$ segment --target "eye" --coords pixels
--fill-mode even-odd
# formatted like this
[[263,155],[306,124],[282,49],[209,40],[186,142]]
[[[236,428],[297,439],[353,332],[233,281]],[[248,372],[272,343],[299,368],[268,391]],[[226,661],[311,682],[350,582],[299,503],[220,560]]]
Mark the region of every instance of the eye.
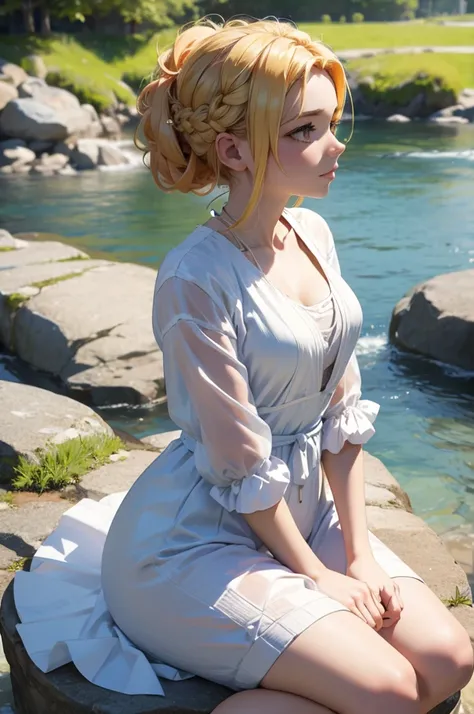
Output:
[[[303,141],[309,143],[311,139],[310,134],[311,132],[315,131],[315,127],[313,123],[308,123],[298,128],[287,134],[287,136],[293,138],[298,141]],[[297,138],[300,133],[303,137],[303,139]]]

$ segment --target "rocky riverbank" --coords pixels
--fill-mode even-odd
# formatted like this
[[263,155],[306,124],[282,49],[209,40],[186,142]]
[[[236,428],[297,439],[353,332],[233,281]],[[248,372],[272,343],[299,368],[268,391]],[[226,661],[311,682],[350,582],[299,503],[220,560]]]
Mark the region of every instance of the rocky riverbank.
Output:
[[43,77],[30,77],[21,67],[0,59],[0,174],[70,175],[78,171],[96,168],[102,166],[116,166],[130,163],[129,155],[110,141],[120,137],[123,128],[132,127],[136,124],[136,108],[118,102],[106,113],[99,114],[91,104],[81,104],[78,98],[69,91],[48,85]]

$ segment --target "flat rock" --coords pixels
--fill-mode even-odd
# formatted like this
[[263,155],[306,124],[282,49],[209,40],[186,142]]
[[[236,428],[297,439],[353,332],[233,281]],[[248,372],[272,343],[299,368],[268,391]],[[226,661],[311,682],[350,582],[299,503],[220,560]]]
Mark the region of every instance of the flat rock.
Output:
[[181,432],[180,428],[176,430],[170,431],[147,436],[142,438],[140,441],[147,445],[150,445],[162,451],[167,448],[170,442],[180,437]]
[[163,395],[164,383],[161,352],[156,344],[151,327],[151,311],[156,271],[139,265],[113,263],[89,270],[78,277],[48,286],[22,306],[15,315],[13,336],[16,352],[23,360],[34,367],[59,376],[71,393],[83,392],[94,404],[129,403],[147,403]]
[[32,557],[42,542],[53,531],[62,515],[71,505],[66,499],[58,499],[50,501],[42,500],[32,501],[19,508],[9,508],[5,510],[0,510],[0,568],[4,569],[24,557]]
[[15,87],[11,84],[6,82],[0,81],[0,111],[4,109],[7,104],[12,100],[18,98],[18,93]]
[[0,383],[0,402],[2,406],[0,414],[0,481],[10,480],[18,456],[22,455],[31,460],[35,460],[35,450],[46,445],[49,440],[57,443],[82,435],[97,433],[113,434],[111,428],[93,411],[88,407],[67,397],[61,396],[45,390],[23,384],[5,381]]
[[25,287],[41,281],[50,280],[73,273],[81,273],[92,268],[110,264],[109,261],[85,259],[83,260],[68,260],[57,262],[47,262],[36,264],[28,264],[17,267],[2,270],[1,274],[0,289],[0,293],[7,294],[18,291]]
[[88,258],[87,254],[73,247],[60,242],[40,241],[28,241],[28,245],[24,249],[14,251],[0,252],[0,270],[3,270],[22,266],[81,257]]
[[386,488],[383,488],[365,483],[365,501],[367,506],[376,506],[387,509],[390,508],[403,508],[403,503],[399,498]]
[[371,486],[388,491],[394,496],[396,501],[400,503],[405,510],[411,513],[413,509],[408,495],[401,487],[398,482],[385,466],[382,461],[364,450],[363,452],[364,464],[364,471],[366,486],[366,495],[367,493],[367,487]]
[[440,599],[448,599],[455,596],[457,586],[461,593],[471,594],[466,575],[460,566],[456,564],[444,546],[440,538],[418,517],[401,509],[389,509],[372,506],[366,506],[369,529],[421,576],[429,586]]
[[3,229],[0,229],[0,248],[11,248],[17,250],[23,248],[28,247],[28,242],[14,237],[7,231]]
[[17,87],[25,81],[29,79],[28,75],[23,68],[4,59],[0,57],[0,74],[10,81],[13,85],[13,86]]
[[0,130],[4,135],[29,140],[61,141],[72,135],[85,135],[92,122],[88,113],[79,106],[60,109],[31,97],[20,98],[10,100],[0,115]]
[[110,494],[129,490],[136,480],[157,457],[158,453],[142,450],[135,450],[123,453],[123,460],[118,460],[91,471],[82,478],[80,484],[68,486],[64,491],[65,497],[75,500],[86,497],[98,500]]
[[397,304],[393,312],[390,327],[390,340],[400,348],[469,370],[474,370],[474,270],[466,270],[458,272],[440,275],[416,286]]

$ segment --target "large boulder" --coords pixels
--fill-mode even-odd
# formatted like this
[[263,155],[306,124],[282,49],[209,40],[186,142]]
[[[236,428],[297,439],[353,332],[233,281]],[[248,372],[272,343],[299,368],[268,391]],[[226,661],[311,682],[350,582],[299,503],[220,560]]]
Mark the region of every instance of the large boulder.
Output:
[[0,402],[2,406],[0,417],[0,482],[11,480],[13,469],[20,455],[31,461],[36,461],[36,449],[45,447],[48,442],[59,443],[81,436],[93,434],[107,434],[112,435],[112,431],[102,418],[88,407],[72,399],[41,389],[19,383],[0,381]]
[[[164,397],[164,384],[162,356],[154,338],[151,326],[151,310],[156,274],[154,270],[137,265],[87,260],[86,254],[59,243],[27,241],[25,249],[0,252],[0,270],[3,266],[0,288],[0,339],[27,364],[58,378],[68,392],[97,404],[148,403]],[[86,260],[68,260],[75,257]]]
[[44,60],[41,55],[33,54],[25,57],[22,61],[23,67],[28,74],[41,79],[45,79],[47,75],[48,70]]
[[76,96],[70,92],[60,88],[49,86],[44,80],[37,78],[30,78],[19,87],[18,91],[21,98],[32,98],[57,110],[62,111],[70,109],[76,109],[80,107],[80,103]]
[[90,115],[78,105],[77,107],[69,106],[61,109],[29,97],[25,98],[20,98],[10,101],[0,115],[0,132],[8,136],[30,140],[61,141],[72,135],[86,134],[91,122]]
[[97,166],[106,166],[121,165],[130,163],[129,159],[120,148],[106,139],[79,139],[76,146],[70,153],[71,164],[78,170],[85,170],[97,168]]
[[13,86],[17,87],[28,79],[28,74],[21,67],[10,62],[4,59],[0,58],[0,73],[6,80],[11,82]]
[[474,370],[474,269],[441,275],[416,286],[397,304],[393,312],[389,331],[391,341],[402,349],[469,370]]
[[0,111],[12,100],[18,98],[18,92],[16,88],[11,84],[5,82],[0,80]]

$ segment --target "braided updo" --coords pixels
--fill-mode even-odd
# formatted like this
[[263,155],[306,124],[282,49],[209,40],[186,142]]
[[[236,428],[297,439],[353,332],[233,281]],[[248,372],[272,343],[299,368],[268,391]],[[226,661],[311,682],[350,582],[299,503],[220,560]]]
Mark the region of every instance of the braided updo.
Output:
[[218,133],[227,132],[248,139],[255,162],[255,186],[246,214],[250,213],[258,199],[269,153],[273,152],[277,160],[277,140],[286,94],[294,82],[304,77],[304,85],[313,66],[326,70],[333,80],[337,92],[339,117],[344,106],[346,82],[342,66],[330,49],[288,23],[275,21],[232,20],[220,26],[206,19],[180,32],[171,48],[159,55],[155,77],[142,91],[138,99],[138,110],[142,117],[137,133],[137,144],[143,149],[156,184],[164,191],[193,192],[202,196],[212,191],[219,182],[226,183],[230,178],[227,168],[219,162],[215,142]]

